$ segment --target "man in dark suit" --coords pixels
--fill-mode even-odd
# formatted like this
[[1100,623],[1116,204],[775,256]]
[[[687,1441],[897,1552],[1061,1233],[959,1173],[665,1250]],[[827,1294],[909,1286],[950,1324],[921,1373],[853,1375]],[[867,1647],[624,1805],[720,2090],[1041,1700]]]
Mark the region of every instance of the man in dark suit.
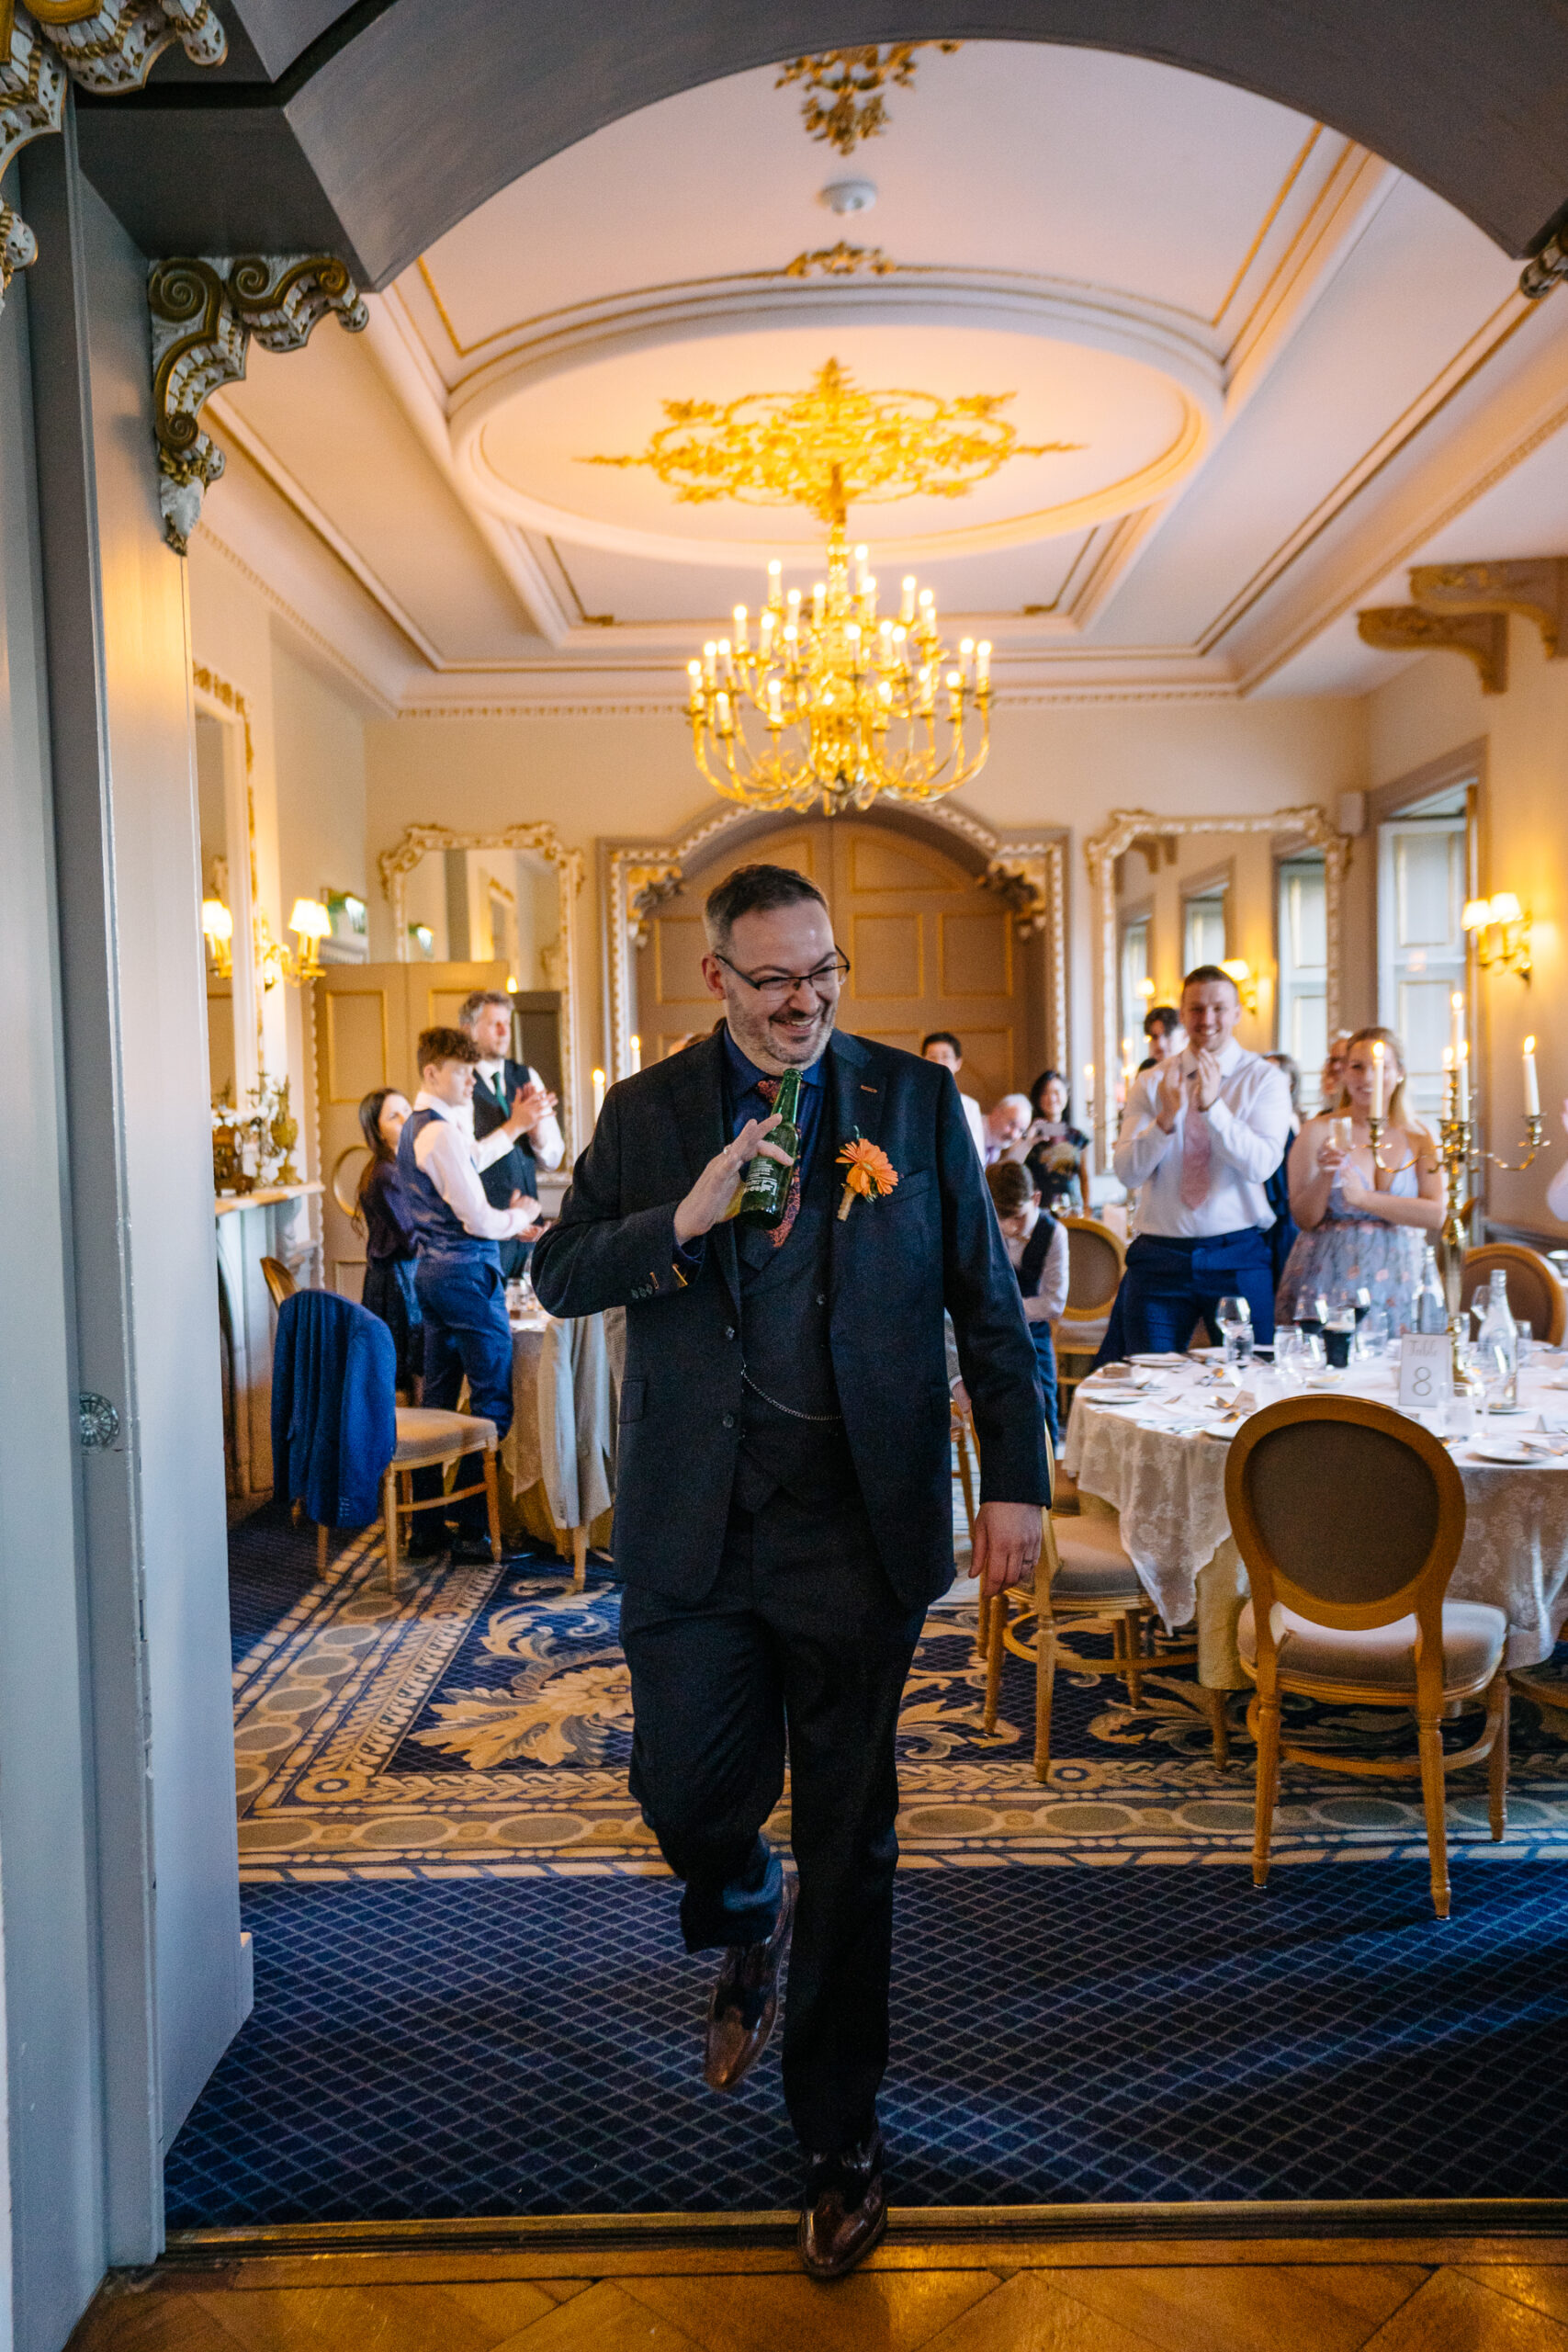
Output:
[[[564,1141],[555,1115],[556,1100],[532,1068],[509,1057],[513,1007],[509,994],[479,989],[464,1001],[457,1023],[478,1048],[472,1110],[475,1162],[487,1200],[502,1209],[518,1203],[536,1209],[539,1169],[555,1170],[564,1158]],[[527,1271],[532,1243],[512,1240],[500,1244],[501,1270],[505,1280]]]
[[[731,876],[707,899],[705,979],[726,1013],[718,1033],[612,1089],[558,1224],[536,1245],[533,1280],[546,1307],[568,1317],[627,1306],[615,1541],[636,1718],[631,1787],[684,1890],[681,1918],[688,1948],[725,1951],[708,2015],[705,2077],[720,2090],[739,2083],[769,2038],[793,1928],[783,2068],[785,2100],[807,2157],[801,2256],[816,2276],[839,2277],[874,2245],[886,2224],[875,2096],[886,2065],[897,1793],[894,1745],[899,1701],[926,1610],[953,1579],[950,1416],[943,1310],[950,1312],[980,1443],[983,1493],[974,1554],[989,1592],[1024,1578],[1038,1554],[1047,1487],[1040,1390],[1020,1297],[951,1074],[937,1063],[834,1031],[842,973],[825,902],[808,879],[786,869],[756,865]],[[800,1071],[799,1151],[783,1222],[772,1230],[726,1221],[752,1156],[788,1159],[769,1138],[780,1078]],[[798,1904],[762,1829],[783,1790],[787,1733]],[[881,1148],[897,1182],[871,1197],[848,1189],[842,1149],[857,1139]]]

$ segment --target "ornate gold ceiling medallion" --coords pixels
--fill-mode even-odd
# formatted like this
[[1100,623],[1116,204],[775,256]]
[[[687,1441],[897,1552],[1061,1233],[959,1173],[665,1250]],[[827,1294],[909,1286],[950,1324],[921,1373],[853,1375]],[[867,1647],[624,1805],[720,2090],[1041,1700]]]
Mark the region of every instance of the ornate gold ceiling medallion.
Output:
[[783,275],[800,280],[815,276],[851,277],[865,272],[880,277],[894,274],[898,266],[881,248],[864,248],[841,240],[834,246],[799,254],[785,266]]
[[1078,445],[1024,445],[1000,412],[1012,393],[942,397],[908,389],[865,391],[831,358],[805,392],[747,393],[729,401],[665,401],[668,421],[640,455],[592,457],[586,462],[649,469],[684,503],[734,500],[762,506],[804,505],[829,526],[827,571],[806,603],[798,587],[784,593],[782,560],[773,560],[754,639],[747,606],[734,608],[734,636],[710,641],[689,665],[688,715],[698,767],[721,796],[754,810],[864,808],[881,795],[913,804],[939,799],[975,775],[988,757],[991,644],[964,638],[954,657],[942,642],[932,592],[905,576],[897,612],[881,615],[867,547],[855,548],[852,578],[846,530],[847,506],[926,496],[960,498],[1013,458],[1043,455]]
[[936,47],[943,55],[956,53],[963,44],[953,40],[859,46],[801,57],[782,65],[775,89],[804,83],[808,93],[802,106],[802,119],[811,139],[832,145],[844,156],[852,154],[857,142],[882,134],[889,120],[882,93],[885,87],[913,88],[919,50]]
[[661,403],[668,421],[640,454],[591,456],[581,462],[625,469],[647,467],[686,504],[729,500],[758,506],[805,505],[824,523],[842,529],[847,506],[928,496],[959,499],[1012,458],[1071,452],[1083,445],[1062,442],[1025,445],[1000,412],[1015,394],[974,394],[950,399],[906,388],[864,391],[835,359],[829,359],[807,391],[747,393],[727,402],[685,399]]

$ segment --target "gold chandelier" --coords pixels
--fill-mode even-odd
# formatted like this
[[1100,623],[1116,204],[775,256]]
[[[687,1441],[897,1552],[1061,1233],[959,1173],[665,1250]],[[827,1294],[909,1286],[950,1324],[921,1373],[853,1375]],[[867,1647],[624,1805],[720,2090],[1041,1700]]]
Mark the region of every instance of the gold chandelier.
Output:
[[595,457],[587,462],[650,469],[686,503],[728,498],[754,505],[805,505],[829,526],[827,577],[815,582],[808,607],[799,589],[784,593],[780,560],[770,562],[768,595],[753,634],[747,606],[735,606],[733,636],[706,642],[701,659],[689,662],[688,715],[698,767],[720,795],[760,811],[863,808],[880,795],[919,803],[943,796],[976,774],[988,754],[991,644],[964,638],[954,657],[942,642],[932,592],[905,577],[896,616],[881,616],[866,546],[856,546],[852,583],[846,509],[919,495],[960,497],[1010,458],[1070,449],[1073,444],[1022,445],[1000,412],[1012,394],[976,394],[948,401],[915,390],[864,391],[831,359],[806,392],[747,394],[728,402],[665,401],[667,422],[639,456]]

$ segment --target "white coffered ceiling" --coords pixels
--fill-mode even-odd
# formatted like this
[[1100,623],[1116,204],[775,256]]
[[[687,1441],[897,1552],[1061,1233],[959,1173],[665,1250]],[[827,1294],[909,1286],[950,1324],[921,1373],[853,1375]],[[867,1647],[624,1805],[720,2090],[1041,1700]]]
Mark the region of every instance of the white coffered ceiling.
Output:
[[[1325,129],[1231,87],[1140,60],[1042,45],[968,42],[957,55],[921,51],[914,88],[888,94],[889,128],[846,159],[805,134],[799,91],[750,72],[649,107],[529,172],[448,234],[372,305],[370,331],[355,341],[324,327],[300,356],[252,355],[250,376],[208,411],[236,462],[208,499],[208,528],[256,568],[281,545],[280,495],[317,544],[293,569],[319,601],[332,574],[376,634],[378,690],[393,705],[545,691],[678,696],[690,646],[738,601],[757,604],[764,562],[775,549],[802,585],[818,570],[819,528],[807,514],[681,502],[649,472],[582,462],[643,449],[671,400],[803,389],[830,356],[865,386],[1004,394],[1021,441],[1074,446],[1010,461],[967,497],[851,512],[876,562],[918,568],[947,617],[985,626],[1003,695],[1156,684],[1162,690],[1358,692],[1387,672],[1346,622],[1356,604],[1400,594],[1400,567],[1423,556],[1560,552],[1568,510],[1559,433],[1568,395],[1568,327],[1517,295],[1517,266],[1442,201]],[[826,277],[803,258],[845,241],[893,266]],[[875,204],[840,218],[820,200],[833,182],[869,180]]]

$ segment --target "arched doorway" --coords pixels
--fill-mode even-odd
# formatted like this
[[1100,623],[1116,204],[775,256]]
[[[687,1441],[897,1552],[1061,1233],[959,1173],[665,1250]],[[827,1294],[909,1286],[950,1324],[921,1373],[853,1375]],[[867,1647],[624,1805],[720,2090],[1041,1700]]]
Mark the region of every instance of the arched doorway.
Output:
[[837,936],[852,964],[839,1015],[842,1027],[915,1053],[931,1030],[952,1029],[964,1043],[966,1088],[986,1102],[1028,1081],[1049,1057],[1045,961],[1037,938],[1021,933],[1017,910],[1002,893],[979,888],[984,876],[958,840],[917,818],[874,812],[862,817],[782,821],[774,828],[728,838],[705,859],[690,862],[680,886],[648,916],[637,967],[637,1017],[645,1062],[666,1055],[688,1034],[710,1027],[715,1009],[702,980],[703,903],[714,886],[741,865],[769,861],[808,875],[828,899]]

